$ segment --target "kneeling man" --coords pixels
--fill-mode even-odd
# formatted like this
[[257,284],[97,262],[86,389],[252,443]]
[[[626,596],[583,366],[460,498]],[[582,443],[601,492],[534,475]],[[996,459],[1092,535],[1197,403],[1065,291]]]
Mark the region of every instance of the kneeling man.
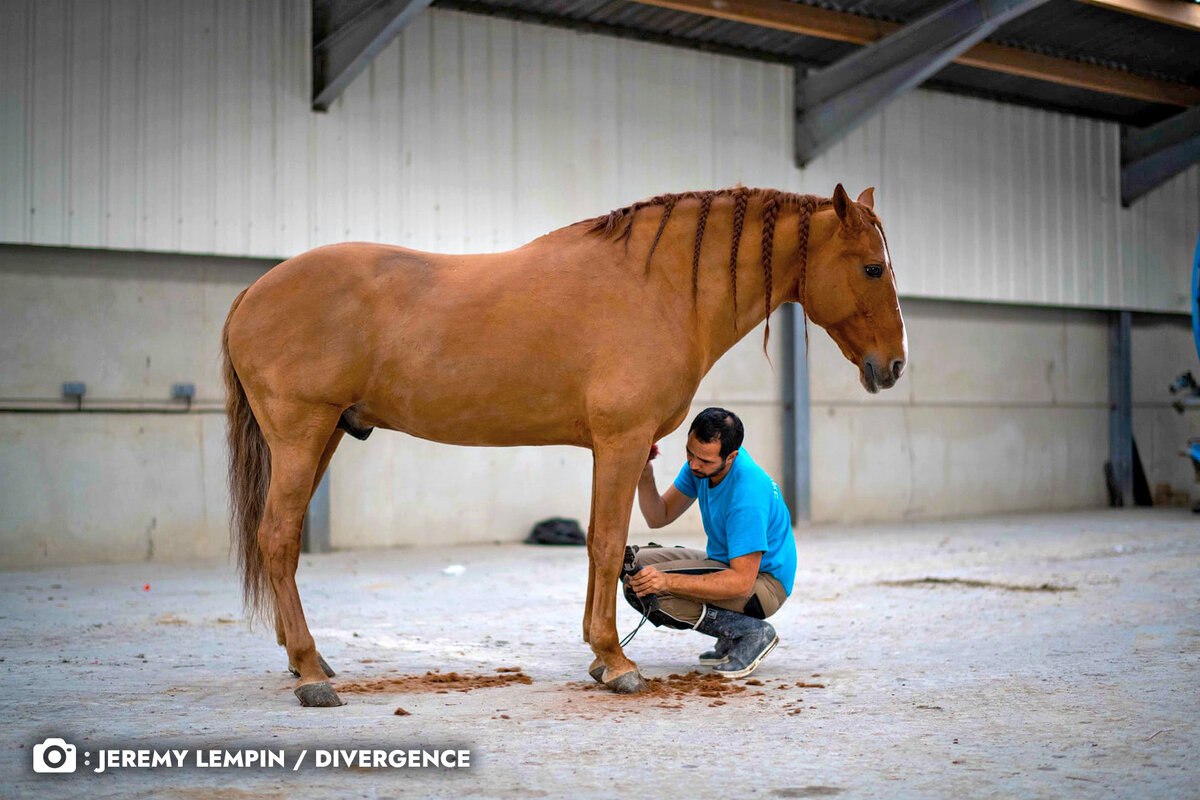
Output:
[[650,622],[679,629],[692,629],[716,638],[715,648],[700,655],[700,662],[733,679],[748,676],[779,641],[774,628],[764,620],[780,608],[792,591],[797,559],[790,516],[775,482],[741,448],[744,431],[740,418],[725,409],[707,408],[692,421],[687,442],[687,460],[672,485],[660,496],[649,459],[638,484],[639,507],[650,528],[662,527],[676,520],[698,497],[707,542],[706,550],[650,546],[637,550],[638,571],[627,579],[624,596],[641,613],[649,595],[656,595],[658,604],[648,603]]

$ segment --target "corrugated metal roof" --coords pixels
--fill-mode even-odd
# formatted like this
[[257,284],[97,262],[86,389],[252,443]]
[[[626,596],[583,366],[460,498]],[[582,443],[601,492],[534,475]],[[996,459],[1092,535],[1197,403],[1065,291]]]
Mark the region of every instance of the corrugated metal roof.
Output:
[[1139,74],[1150,75],[1193,85],[1200,85],[1200,33],[1071,0],[1053,0],[1002,27],[992,39],[1048,53],[1106,65]]
[[[852,44],[791,33],[620,0],[437,0],[434,5],[566,26],[773,61],[820,67],[831,63],[859,48]],[[1101,65],[1131,73],[1200,87],[1200,33],[1071,0],[1052,0],[1004,26],[988,40],[1047,55]],[[1147,125],[1177,113],[1179,108],[953,64],[938,73],[926,86],[933,88],[1138,125]],[[945,0],[865,0],[861,2],[812,2],[808,5],[899,23],[909,22],[944,5]]]
[[[1171,114],[1178,113],[1179,109],[1129,98],[1027,78],[952,63],[924,86],[928,88],[1070,113],[1122,122],[1138,126],[1150,125]],[[1083,113],[1080,109],[1093,109],[1092,113]]]

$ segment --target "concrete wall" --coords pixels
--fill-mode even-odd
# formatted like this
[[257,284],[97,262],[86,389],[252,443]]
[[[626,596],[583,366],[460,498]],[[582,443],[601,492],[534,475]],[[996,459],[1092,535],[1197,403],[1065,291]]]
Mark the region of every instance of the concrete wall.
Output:
[[[813,520],[823,522],[933,518],[1012,511],[1093,507],[1107,503],[1101,467],[1108,457],[1108,312],[1033,308],[906,299],[903,304],[911,355],[909,370],[896,388],[871,397],[853,383],[854,371],[823,332],[811,336],[812,469]],[[1178,416],[1169,408],[1167,387],[1176,374],[1197,364],[1189,322],[1184,316],[1139,315],[1133,330],[1134,430],[1151,483],[1163,481],[1185,491],[1192,483],[1190,466],[1175,455],[1189,435],[1200,435],[1200,415]]]
[[[234,295],[271,265],[266,261],[9,246],[0,248],[0,406],[59,408],[49,413],[0,413],[0,566],[221,557],[227,548],[224,425],[219,371],[219,330]],[[1046,309],[908,299],[903,301],[912,357],[908,372],[896,388],[870,397],[823,330],[811,334],[813,511],[815,521],[928,518],[1006,511],[1097,506],[1105,504],[1101,467],[1107,456],[1107,312]],[[379,430],[367,443],[346,439],[332,462],[331,524],[336,548],[519,539],[540,519],[558,514],[588,519],[591,454],[574,448],[455,448]],[[1152,485],[1163,480],[1182,490],[1191,486],[1190,466],[1175,454],[1189,435],[1200,435],[1200,415],[1178,416],[1169,408],[1166,387],[1178,372],[1198,366],[1186,317],[1145,315],[1134,318],[1135,431]],[[732,408],[746,420],[748,450],[774,477],[782,480],[781,317],[777,319],[768,362],[761,350],[761,328],[752,332],[714,367],[697,394],[693,412],[711,404]],[[661,442],[664,455],[655,465],[663,489],[682,464],[685,426]],[[66,379],[88,382],[87,407],[111,410],[84,414],[61,411],[60,388]],[[671,530],[649,533],[635,510],[631,536],[665,540],[701,528],[695,508]],[[172,382],[194,381],[198,397],[190,414],[168,398]],[[118,413],[137,405],[155,404],[159,413]]]
[[[95,413],[0,413],[0,566],[208,557],[225,553],[227,543],[223,393],[219,371],[219,333],[234,296],[271,266],[269,261],[6,246],[0,248],[0,407],[61,407],[61,383],[77,380],[87,383],[86,407],[110,409]],[[170,401],[171,384],[190,381],[196,385],[195,412],[182,413],[182,403]],[[146,404],[164,409],[157,413],[125,413]]]

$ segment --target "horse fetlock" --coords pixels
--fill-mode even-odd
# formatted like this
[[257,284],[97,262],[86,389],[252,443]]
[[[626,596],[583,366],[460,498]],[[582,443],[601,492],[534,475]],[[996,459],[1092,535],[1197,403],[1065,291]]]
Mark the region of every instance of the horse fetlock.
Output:
[[317,656],[320,667],[327,677],[335,677],[336,673],[326,661],[319,653]]
[[289,670],[298,675],[303,681],[322,681],[331,676],[332,671],[319,655],[314,647],[310,646],[306,648],[288,648],[289,662]]
[[[336,673],[323,657],[318,654],[317,657],[319,665],[326,677],[335,677]],[[298,678],[301,677],[300,671],[290,660],[288,666],[288,671]]]

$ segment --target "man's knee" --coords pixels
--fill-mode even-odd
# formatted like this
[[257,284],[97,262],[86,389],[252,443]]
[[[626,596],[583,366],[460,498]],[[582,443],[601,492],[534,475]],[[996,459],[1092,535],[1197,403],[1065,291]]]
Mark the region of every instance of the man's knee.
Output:
[[623,585],[623,593],[626,600],[635,611],[646,616],[647,620],[657,627],[667,627],[682,630],[693,628],[699,618],[700,604],[670,595],[656,596],[654,600],[638,597],[629,585]]
[[671,595],[660,596],[658,604],[659,620],[648,617],[655,625],[669,627],[677,629],[693,629],[703,610],[703,605],[695,601]]

